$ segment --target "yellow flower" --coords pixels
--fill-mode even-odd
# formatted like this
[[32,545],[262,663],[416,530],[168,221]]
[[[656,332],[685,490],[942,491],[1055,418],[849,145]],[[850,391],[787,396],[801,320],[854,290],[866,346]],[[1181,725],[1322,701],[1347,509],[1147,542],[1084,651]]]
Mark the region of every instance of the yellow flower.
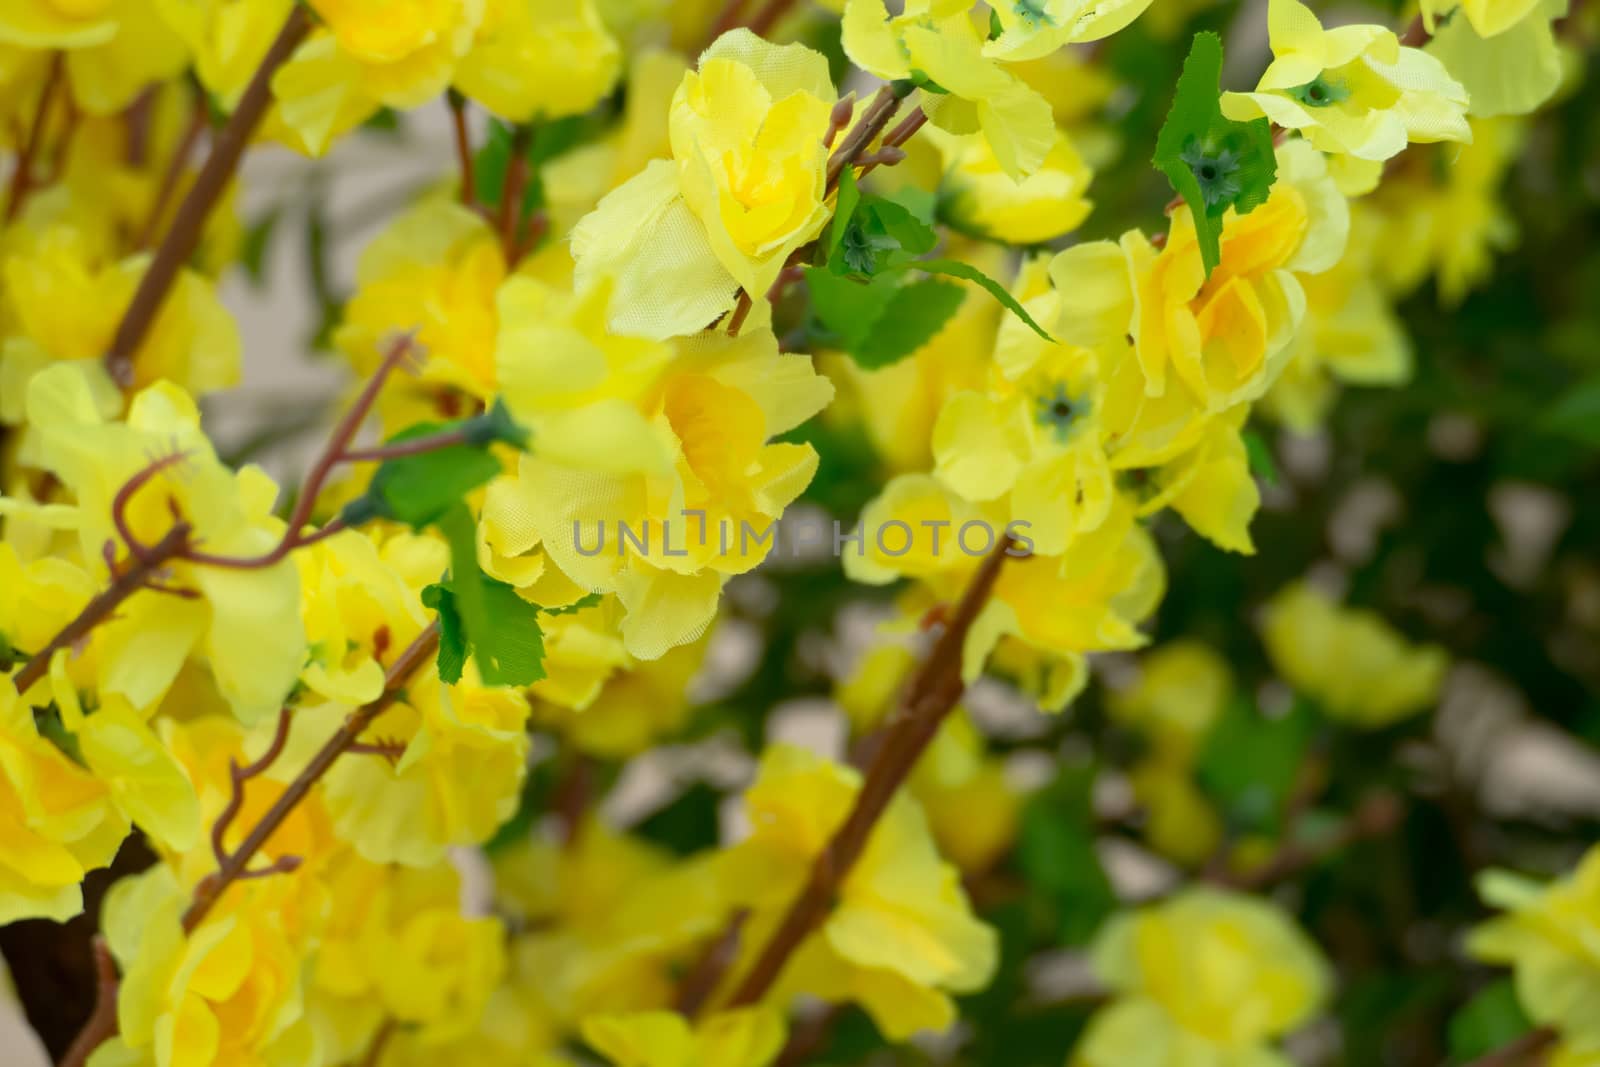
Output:
[[63,922],[82,911],[80,884],[90,870],[108,865],[128,832],[128,821],[110,802],[108,786],[39,733],[36,719],[9,679],[0,679],[0,923],[38,916]]
[[1401,46],[1394,32],[1375,25],[1348,25],[1325,31],[1314,13],[1299,0],[1270,0],[1268,18],[1274,60],[1252,93],[1224,93],[1221,106],[1229,119],[1244,120],[1264,116],[1285,129],[1299,130],[1318,149],[1374,161],[1392,158],[1409,142],[1469,141],[1472,135],[1464,115],[1469,95],[1437,58],[1420,50]]
[[[876,825],[864,854],[845,878],[830,917],[800,946],[768,1002],[779,1005],[801,991],[833,1001],[857,1000],[891,1040],[903,1040],[921,1029],[944,1030],[956,1019],[952,993],[976,992],[988,983],[998,960],[995,932],[974,917],[956,869],[940,859],[923,814],[913,798],[898,795]],[[861,785],[858,772],[787,745],[769,745],[756,778],[744,797],[752,835],[721,858],[729,894],[754,909],[741,942],[748,948],[760,946],[791,903],[817,857],[848,812]]]
[[1483,961],[1513,966],[1517,999],[1534,1023],[1556,1027],[1567,1040],[1582,1045],[1600,1045],[1600,1021],[1591,1008],[1600,992],[1600,885],[1600,849],[1590,849],[1572,873],[1547,884],[1497,869],[1479,877],[1478,889],[1485,902],[1505,912],[1474,929],[1467,942],[1468,952]]
[[[149,262],[142,254],[117,262],[108,261],[87,228],[67,223],[50,223],[11,242],[0,268],[4,280],[6,316],[13,325],[0,348],[0,420],[21,422],[28,381],[38,372],[57,362],[77,363],[103,407],[120,395],[103,369],[102,358]],[[135,388],[167,380],[202,394],[234,384],[239,372],[241,347],[236,323],[223,307],[210,280],[184,269],[132,360]]]
[[593,0],[488,0],[474,46],[461,60],[454,83],[461,92],[503,118],[515,122],[556,119],[588,110],[615,86],[621,67],[621,50],[601,20]]
[[1457,150],[1425,157],[1386,180],[1371,202],[1385,220],[1378,239],[1384,253],[1378,262],[1384,282],[1399,295],[1409,292],[1431,274],[1436,275],[1439,298],[1446,306],[1458,305],[1468,292],[1489,277],[1495,254],[1515,246],[1519,225],[1501,201],[1500,188],[1525,139],[1526,123],[1515,118],[1474,120],[1474,143]]
[[1268,606],[1263,621],[1263,639],[1276,670],[1298,691],[1314,700],[1332,718],[1359,728],[1383,728],[1428,708],[1436,701],[1449,663],[1445,651],[1435,645],[1412,646],[1377,615],[1367,611],[1342,607],[1304,583],[1282,589]]
[[942,208],[954,226],[992,239],[1015,244],[1035,244],[1054,240],[1075,228],[1088,216],[1092,205],[1084,196],[1091,179],[1091,171],[1064,130],[1057,130],[1054,144],[1035,172],[1018,182],[1004,172],[987,141],[977,136],[956,137],[936,130],[936,142],[947,165],[940,192],[947,199]]
[[454,403],[464,409],[493,397],[496,385],[494,351],[497,322],[495,296],[507,273],[500,243],[480,215],[442,198],[430,198],[398,216],[363,250],[357,266],[357,287],[333,340],[363,377],[374,372],[391,337],[413,329],[423,357],[415,380],[422,388],[386,390],[381,409],[390,433],[420,421],[438,420],[441,407]]
[[[1549,100],[1561,86],[1565,65],[1552,23],[1566,16],[1569,6],[1567,0],[1484,0],[1461,5],[1456,16],[1434,26],[1434,36],[1425,47],[1462,83],[1470,95],[1469,114],[1475,117],[1527,114]],[[1433,16],[1439,5],[1425,2],[1422,6],[1425,17]]]
[[531,534],[510,540],[519,546],[537,542],[579,592],[616,593],[627,611],[620,628],[627,653],[647,661],[698,637],[711,622],[725,577],[752,569],[772,546],[771,526],[811,479],[817,455],[810,445],[769,441],[805,421],[829,400],[832,389],[803,356],[780,354],[770,330],[704,338],[675,353],[669,345],[609,335],[603,322],[604,290],[574,298],[523,278],[503,290],[498,361],[505,401],[540,441],[535,453],[522,456],[511,500]]
[[769,1009],[753,1008],[715,1013],[691,1027],[681,1014],[669,1011],[649,1012],[626,1015],[596,1015],[584,1020],[582,1030],[585,1041],[617,1067],[768,1067],[782,1050],[786,1030],[782,1017]]
[[[29,389],[28,416],[39,437],[37,461],[73,493],[77,509],[76,529],[83,558],[99,560],[107,543],[121,544],[112,522],[112,502],[125,485],[161,458],[179,455],[131,497],[126,516],[131,533],[148,547],[172,529],[174,509],[193,527],[192,540],[210,554],[254,558],[276,547],[283,525],[270,514],[277,489],[257,467],[234,473],[221,464],[201,430],[195,402],[178,387],[163,382],[135,395],[124,422],[103,422],[80,368],[62,363],[36,374]],[[185,598],[155,590],[140,591],[126,601],[115,619],[98,629],[96,643],[103,672],[100,689],[125,696],[135,708],[149,708],[169,686],[188,657],[202,651],[221,692],[242,720],[254,721],[277,710],[299,674],[306,646],[299,618],[299,583],[292,561],[261,568],[235,569],[177,561],[169,566],[168,583],[199,595]]]
[[1090,949],[1095,970],[1118,997],[1093,1018],[1071,1061],[1079,1067],[1117,1067],[1137,1061],[1193,1067],[1279,1063],[1269,1044],[1309,1019],[1322,1005],[1329,987],[1328,967],[1314,944],[1277,908],[1256,898],[1218,890],[1193,888],[1163,902],[1112,918]]
[[1331,270],[1301,278],[1307,299],[1307,320],[1292,342],[1292,354],[1280,377],[1262,400],[1261,407],[1295,432],[1308,433],[1320,426],[1341,384],[1368,386],[1400,386],[1410,379],[1413,366],[1412,345],[1377,277],[1381,261],[1390,253],[1379,256],[1379,221],[1365,200],[1352,205],[1352,236],[1349,250]]
[[236,104],[296,0],[154,0],[160,16],[183,41],[190,52],[195,75],[229,110]]
[[145,88],[179,74],[188,59],[183,43],[157,13],[155,0],[18,0],[0,7],[0,42],[36,49],[65,49],[65,63],[75,105],[94,115],[110,115],[128,106]]
[[[1245,216],[1230,213],[1223,224],[1220,265],[1207,278],[1191,216],[1185,207],[1176,211],[1166,246],[1157,253],[1139,232],[1123,236],[1120,257],[1126,265],[1116,270],[1118,253],[1107,241],[1077,246],[1060,254],[1050,267],[1056,290],[1063,295],[1061,321],[1068,340],[1076,335],[1093,344],[1132,336],[1147,398],[1166,395],[1170,370],[1203,411],[1214,413],[1260,396],[1279,373],[1304,314],[1304,294],[1295,273],[1320,273],[1336,264],[1348,240],[1349,206],[1328,175],[1322,157],[1303,142],[1290,142],[1278,149],[1279,173],[1268,201]],[[1131,294],[1118,281],[1124,275],[1133,277]],[[1162,423],[1172,416],[1152,411]]]
[[1065,345],[1039,345],[1032,358],[1002,365],[988,391],[957,393],[946,402],[933,431],[936,476],[968,501],[979,502],[1008,497],[1012,519],[1026,522],[1037,551],[1050,556],[1062,554],[1073,536],[1095,530],[1106,520],[1115,489],[1100,422],[1102,383],[1099,359],[1090,349]]
[[[885,0],[847,0],[843,18],[843,46],[850,60],[867,72],[892,81],[929,80],[940,90],[924,94],[921,105],[933,124],[954,134],[982,133],[1002,170],[1016,181],[1038,169],[1057,140],[1050,102],[985,53],[985,42],[965,2],[953,3],[949,0],[908,0],[900,14],[891,14]],[[1110,5],[1120,12],[1139,7],[1135,3]]]
[[1437,22],[1453,13],[1462,17],[1480,37],[1491,38],[1503,34],[1526,19],[1534,11],[1542,6],[1541,0],[1423,0],[1420,6],[1428,30],[1435,31]]
[[460,876],[448,862],[420,869],[375,865],[348,854],[327,880],[332,909],[321,929],[310,975],[314,1006],[352,1032],[347,1055],[360,1056],[386,1019],[407,1026],[423,1043],[435,1045],[467,1035],[478,1026],[488,998],[506,969],[505,934],[499,920],[462,915]]
[[310,4],[323,25],[274,76],[272,86],[287,141],[311,155],[322,155],[337,137],[349,131],[381,107],[408,108],[419,106],[444,91],[454,77],[458,61],[470,48],[483,17],[485,0],[311,0]]
[[924,811],[939,852],[968,875],[988,871],[1015,842],[1022,806],[1022,794],[1008,782],[1004,760],[987,754],[983,738],[963,711],[959,711],[948,718],[915,768],[908,786]]
[[206,1067],[248,1063],[281,1064],[314,1062],[316,1037],[303,1009],[301,975],[307,932],[302,919],[282,904],[295,890],[292,878],[269,879],[233,889],[196,930],[185,935],[179,918],[190,897],[167,866],[159,865],[115,884],[106,897],[102,926],[123,975],[117,1002],[119,1034],[99,1055],[109,1058],[140,1049],[160,1067]]
[[[394,747],[389,754],[360,754],[337,762],[325,778],[324,798],[336,833],[369,862],[427,866],[441,862],[450,846],[481,844],[514,814],[527,766],[527,696],[514,689],[481,686],[470,669],[460,685],[446,686],[435,678],[420,677],[407,688],[405,701],[395,703],[374,721],[367,734],[376,743]],[[298,717],[317,720],[319,741],[342,722],[341,707],[307,709]]]
[[672,1002],[678,970],[692,963],[692,953],[726,926],[727,912],[714,864],[701,859],[677,860],[659,847],[609,829],[598,819],[585,820],[568,845],[534,837],[495,855],[498,909],[524,923],[529,932],[518,943],[517,954],[531,981],[539,1012],[559,1026],[574,1027],[595,1012],[633,1012],[664,1008]]
[[741,288],[760,303],[792,252],[818,234],[830,216],[825,200],[827,149],[823,143],[835,97],[825,57],[801,45],[775,46],[743,29],[724,34],[701,57],[698,70],[685,75],[672,100],[669,124],[673,160],[655,160],[609,195],[573,230],[572,247],[579,290],[612,279],[610,324],[617,332],[656,339],[700,332],[732,307]]
[[[309,646],[308,661],[300,677],[310,691],[329,700],[353,706],[376,700],[385,686],[383,659],[408,646],[426,624],[419,586],[411,584],[380,553],[378,545],[366,534],[352,529],[294,553],[301,577],[303,618]],[[402,552],[408,537],[389,542]],[[438,577],[437,572],[422,579],[429,583]]]
[[1134,684],[1111,694],[1107,704],[1114,718],[1146,735],[1160,751],[1171,754],[1178,762],[1187,763],[1233,697],[1233,676],[1226,661],[1208,645],[1192,640],[1183,639],[1167,643],[1139,657],[1139,676]]
[[984,46],[984,54],[1004,60],[1020,61],[1040,58],[1067,45],[1100,40],[1126,27],[1150,6],[1151,0],[1004,0],[992,6],[1002,32]]

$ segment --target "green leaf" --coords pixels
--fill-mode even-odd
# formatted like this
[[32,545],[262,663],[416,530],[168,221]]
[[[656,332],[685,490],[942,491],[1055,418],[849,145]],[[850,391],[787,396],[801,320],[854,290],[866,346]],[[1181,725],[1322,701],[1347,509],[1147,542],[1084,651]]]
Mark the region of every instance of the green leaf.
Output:
[[1031,796],[1024,810],[1019,830],[1018,861],[1030,885],[1043,892],[1054,909],[1061,944],[1080,945],[1088,941],[1106,915],[1116,908],[1116,898],[1093,843],[1090,795],[1093,774],[1086,768],[1069,770],[1048,787]]
[[838,341],[847,352],[859,347],[884,313],[897,287],[892,280],[885,278],[863,282],[844,277],[822,268],[808,267],[804,271],[814,316]]
[[513,130],[510,124],[496,119],[489,122],[487,136],[483,145],[476,153],[473,167],[476,198],[482,204],[499,204],[512,153]]
[[460,680],[467,656],[471,656],[485,685],[526,686],[545,677],[540,607],[521,598],[513,587],[487,576],[476,562],[475,521],[463,502],[443,514],[438,524],[450,546],[451,568],[447,581],[428,587],[423,601],[439,613],[441,636],[437,664],[441,680],[452,684]]
[[259,288],[265,281],[267,262],[267,253],[281,213],[275,209],[265,213],[246,227],[240,241],[240,261],[251,284]]
[[829,227],[826,249],[826,261],[832,264],[840,248],[861,198],[853,167],[847,167],[841,172],[837,193],[835,212]]
[[910,355],[936,336],[958,309],[966,293],[959,285],[932,279],[923,279],[896,289],[870,332],[849,352],[858,364],[867,369],[877,369],[894,363]]
[[[459,444],[420,454],[385,460],[374,474],[366,496],[346,509],[346,520],[375,513],[420,528],[436,521],[474,489],[488,481],[501,471],[500,462],[484,448],[468,444]],[[396,443],[449,430],[450,424],[418,424],[394,436],[387,443]]]
[[1153,162],[1191,209],[1207,275],[1220,263],[1220,238],[1223,218],[1229,207],[1244,215],[1266,201],[1277,172],[1270,124],[1265,118],[1238,123],[1225,118],[1220,107],[1220,77],[1223,61],[1222,39],[1212,31],[1196,34],[1176,87],[1173,103],[1159,134]]
[[907,266],[929,273],[957,277],[977,284],[1019,318],[1042,339],[1054,343],[1054,338],[1043,329],[1007,289],[997,281],[976,268],[961,261],[945,259],[916,260]]
[[1260,433],[1254,430],[1246,430],[1241,434],[1246,450],[1249,467],[1254,475],[1267,485],[1275,487],[1280,484],[1280,478],[1270,445]]
[[1540,422],[1545,431],[1591,447],[1600,448],[1600,378],[1593,378],[1572,389],[1544,414]]
[[440,626],[440,639],[436,660],[437,671],[440,679],[447,684],[455,684],[460,681],[468,655],[466,638],[454,599],[446,585],[436,583],[423,588],[421,595],[422,604],[437,613]]
[[934,337],[958,308],[965,294],[959,286],[928,279],[904,284],[889,276],[879,276],[864,282],[838,276],[823,268],[807,268],[806,275],[811,294],[813,313],[839,344],[859,365],[869,369],[881,368],[909,355]]
[[1449,1049],[1453,1063],[1467,1063],[1473,1061],[1509,1044],[1530,1031],[1532,1026],[1517,998],[1513,981],[1509,978],[1501,978],[1484,988],[1452,1016],[1448,1025]]
[[1317,717],[1308,704],[1298,701],[1286,715],[1271,719],[1261,714],[1246,697],[1231,704],[1212,728],[1201,751],[1196,770],[1201,786],[1215,799],[1233,827],[1252,832],[1274,832],[1280,827],[1282,815],[1299,779],[1300,769],[1318,726]]

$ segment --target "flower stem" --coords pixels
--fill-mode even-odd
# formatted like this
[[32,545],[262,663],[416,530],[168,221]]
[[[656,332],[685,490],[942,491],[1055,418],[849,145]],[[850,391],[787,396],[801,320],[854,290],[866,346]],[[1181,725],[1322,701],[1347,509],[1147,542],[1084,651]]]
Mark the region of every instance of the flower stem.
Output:
[[104,937],[98,935],[93,938],[92,946],[96,975],[96,995],[92,1013],[61,1061],[60,1067],[82,1067],[88,1060],[93,1051],[118,1032],[117,1000],[119,979],[114,962]]
[[179,273],[197,247],[206,222],[234,174],[250,138],[266,114],[272,100],[271,79],[278,69],[286,62],[311,29],[311,20],[305,5],[295,4],[244,92],[230,118],[211,145],[211,152],[182,202],[122,318],[104,362],[113,380],[126,387],[133,381],[133,359]]
[[398,656],[387,672],[385,689],[377,699],[351,713],[340,727],[318,751],[250,831],[217,872],[198,883],[190,906],[183,916],[183,928],[187,933],[196,929],[230,885],[248,875],[250,862],[338,758],[353,746],[371,723],[397,700],[411,677],[436,650],[439,638],[439,627],[436,619]]
[[447,93],[447,102],[451,112],[455,147],[459,163],[461,187],[460,193],[461,203],[469,209],[476,209],[476,180],[466,112],[467,104],[466,98],[457,90],[451,88]]
[[89,601],[78,615],[55,635],[46,646],[33,655],[13,678],[18,694],[23,694],[46,675],[52,658],[57,651],[77,644],[96,627],[109,619],[123,602],[146,586],[166,564],[180,557],[188,544],[192,529],[186,522],[178,522],[154,545],[131,557],[125,569],[115,575],[111,584]]
[[1540,1027],[1526,1033],[1509,1043],[1470,1062],[1466,1067],[1532,1067],[1545,1061],[1546,1055],[1559,1040],[1557,1032],[1552,1027]]
[[813,863],[808,881],[732,996],[733,1007],[758,1003],[777,981],[792,954],[828,914],[838,889],[864,851],[875,826],[964,691],[961,669],[963,647],[968,633],[988,599],[1014,542],[1006,536],[978,569],[931,652],[909,684],[897,714],[875,754],[849,814]]
[[50,108],[56,89],[64,77],[64,54],[58,51],[52,55],[33,119],[15,166],[11,179],[4,221],[10,222],[17,217],[30,191],[33,165],[43,141]]

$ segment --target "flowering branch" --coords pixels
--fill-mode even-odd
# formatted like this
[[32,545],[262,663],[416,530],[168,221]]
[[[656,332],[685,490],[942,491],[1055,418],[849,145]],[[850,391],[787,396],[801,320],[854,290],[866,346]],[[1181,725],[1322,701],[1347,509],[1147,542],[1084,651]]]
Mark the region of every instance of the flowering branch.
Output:
[[[860,118],[828,158],[824,199],[836,190],[845,168],[856,164],[865,151],[883,131],[913,87],[910,82],[898,81],[882,85],[874,95]],[[797,269],[814,246],[814,241],[791,254],[772,289],[766,294],[769,301],[775,303],[782,295]],[[919,107],[913,115],[922,115],[922,119],[913,124],[903,122],[904,131],[899,140],[892,145],[886,137],[883,147],[892,153],[887,156],[870,158],[866,170],[881,164],[891,164],[904,157],[898,147],[921,127],[926,118]],[[728,335],[737,335],[753,307],[752,295],[741,289],[726,328]],[[846,106],[846,101],[841,101],[832,113],[824,144],[831,145],[850,112],[840,110]]]
[[17,217],[31,188],[31,179],[34,160],[42,144],[50,107],[57,87],[62,80],[64,71],[64,54],[58,51],[52,55],[46,77],[32,122],[11,176],[5,218],[8,223]]
[[271,104],[271,79],[278,69],[287,61],[312,27],[305,5],[295,4],[222,130],[214,140],[209,155],[185,197],[121,319],[104,362],[113,380],[126,387],[132,380],[132,359],[155,319],[178,274],[196,248],[207,219],[234,174],[248,142]]
[[249,870],[248,864],[338,758],[357,744],[362,733],[399,698],[411,676],[433,656],[439,642],[439,627],[436,619],[399,655],[387,671],[385,688],[378,698],[351,713],[342,725],[324,744],[249,832],[241,844],[225,857],[218,870],[197,885],[193,899],[182,920],[185,932],[192,932],[205,918],[225,890],[234,883],[255,873]]
[[147,216],[144,230],[138,241],[138,248],[148,248],[154,243],[158,228],[176,188],[187,161],[207,124],[209,112],[206,97],[197,90],[191,112],[190,119],[164,171],[158,191]]
[[675,1011],[689,1019],[694,1019],[705,1006],[728,969],[737,959],[743,929],[749,917],[749,910],[741,909],[734,914],[724,929],[707,947],[704,952],[688,971],[678,989],[674,1004]]
[[1233,888],[1254,891],[1264,889],[1302,872],[1323,860],[1360,841],[1384,835],[1394,829],[1403,814],[1401,803],[1393,793],[1381,791],[1369,795],[1339,827],[1324,840],[1307,844],[1286,842],[1264,864],[1242,872],[1217,874],[1216,881]]
[[964,691],[961,669],[963,646],[971,628],[988,599],[1014,542],[1005,536],[975,574],[931,652],[906,689],[897,714],[872,760],[851,812],[816,859],[804,887],[730,1000],[735,1007],[759,1002],[775,983],[793,953],[829,912],[838,889],[864,851],[874,827]]

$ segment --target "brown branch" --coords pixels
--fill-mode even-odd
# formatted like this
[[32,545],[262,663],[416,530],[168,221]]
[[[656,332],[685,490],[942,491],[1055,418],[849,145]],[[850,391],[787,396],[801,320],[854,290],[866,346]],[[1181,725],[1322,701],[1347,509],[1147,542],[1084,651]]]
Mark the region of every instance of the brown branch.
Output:
[[773,1067],[799,1067],[823,1051],[844,1013],[846,1004],[840,1002],[828,1004],[816,1014],[793,1028],[789,1037]]
[[156,545],[148,547],[139,555],[132,556],[126,566],[115,572],[111,584],[89,601],[76,617],[54,636],[46,646],[35,653],[13,678],[18,694],[23,694],[47,674],[52,657],[58,650],[74,646],[99,625],[109,619],[123,602],[146,586],[170,562],[180,557],[188,544],[192,530],[186,522],[177,522]]
[[531,128],[525,125],[518,125],[513,132],[510,145],[510,155],[504,179],[496,226],[501,239],[502,249],[508,266],[513,264],[517,247],[522,201],[528,175],[528,163],[527,156],[531,138]]
[[455,147],[461,175],[461,203],[469,209],[477,210],[475,170],[466,114],[467,100],[460,92],[453,88],[447,91],[447,103],[451,112]]
[[286,705],[280,709],[275,733],[267,749],[260,758],[242,767],[230,758],[229,765],[231,792],[229,802],[213,825],[211,835],[212,850],[220,869],[227,864],[228,856],[225,840],[228,829],[243,807],[245,785],[251,779],[265,772],[276,760],[286,745],[292,717],[292,707]]
[[897,111],[901,102],[909,92],[909,83],[894,82],[883,85],[874,95],[861,118],[851,129],[844,140],[828,159],[825,191],[830,193],[836,188],[845,167],[852,164],[882,132]]
[[1470,1062],[1466,1067],[1531,1067],[1545,1062],[1546,1056],[1559,1041],[1559,1034],[1551,1027],[1542,1027],[1532,1030],[1504,1046]]
[[184,553],[184,559],[200,564],[241,569],[256,569],[276,564],[296,548],[311,544],[341,530],[343,526],[335,520],[312,534],[305,533],[319,496],[334,468],[350,458],[350,445],[373,408],[388,377],[413,352],[415,341],[409,333],[397,338],[355,401],[336,426],[323,450],[303,483],[280,543],[270,551],[258,557],[230,557],[213,555],[191,549]]
[[378,462],[422,454],[468,443],[469,432],[464,426],[372,448],[345,450],[340,457],[343,462]]
[[768,0],[768,3],[749,20],[747,27],[758,36],[765,36],[795,5],[796,0]]
[[204,919],[228,887],[246,876],[249,863],[339,757],[355,744],[370,724],[399,698],[411,676],[426,663],[437,647],[440,627],[436,619],[398,656],[387,672],[385,689],[377,699],[351,713],[340,727],[316,753],[215,873],[202,880],[197,886],[190,906],[183,916],[183,929],[191,933]]
[[42,145],[50,108],[56,89],[63,79],[64,67],[64,53],[57,51],[52,56],[29,131],[16,161],[9,188],[5,219],[8,223],[17,217],[31,189],[31,180],[34,161]]
[[196,249],[207,219],[232,178],[248,142],[272,103],[271,82],[274,73],[287,61],[312,27],[305,5],[295,4],[244,92],[230,118],[212,144],[209,156],[194,180],[123,315],[104,362],[111,377],[125,388],[133,381],[133,359],[179,273]]
[[1211,876],[1216,882],[1233,888],[1252,891],[1264,889],[1303,872],[1331,856],[1362,840],[1385,835],[1397,826],[1405,812],[1400,799],[1388,790],[1370,794],[1339,828],[1325,840],[1304,844],[1286,842],[1262,865],[1240,872],[1217,871]]
[[95,1001],[92,1013],[61,1061],[60,1067],[83,1067],[95,1049],[118,1033],[117,999],[119,980],[115,964],[104,937],[97,934],[91,942],[97,979]]
[[723,931],[713,940],[685,975],[678,989],[674,1004],[677,1012],[692,1021],[708,1003],[727,971],[737,959],[743,929],[749,917],[748,909],[739,909],[730,919]]
[[375,1033],[368,1048],[364,1054],[361,1061],[362,1067],[376,1067],[381,1062],[384,1050],[396,1031],[397,1025],[396,1021],[391,1018],[385,1020]]
[[160,185],[147,217],[144,229],[137,243],[138,248],[149,248],[154,242],[158,228],[175,191],[188,160],[208,122],[208,109],[206,97],[197,89],[190,119],[163,173]]
[[867,846],[872,830],[964,691],[961,669],[963,646],[970,629],[987,601],[1014,542],[1005,536],[974,575],[942,634],[906,689],[898,713],[873,758],[850,813],[813,864],[808,880],[732,997],[732,1006],[743,1006],[759,1002],[777,980],[790,957],[827,914],[838,889]]
[[725,33],[739,27],[747,0],[726,0],[716,19],[712,23],[702,49],[707,47]]
[[[881,150],[875,156],[862,160],[862,169],[857,177],[864,177],[878,166],[893,166],[906,158],[900,148],[929,121],[926,112],[919,105],[883,137]],[[891,154],[899,151],[899,156]]]

